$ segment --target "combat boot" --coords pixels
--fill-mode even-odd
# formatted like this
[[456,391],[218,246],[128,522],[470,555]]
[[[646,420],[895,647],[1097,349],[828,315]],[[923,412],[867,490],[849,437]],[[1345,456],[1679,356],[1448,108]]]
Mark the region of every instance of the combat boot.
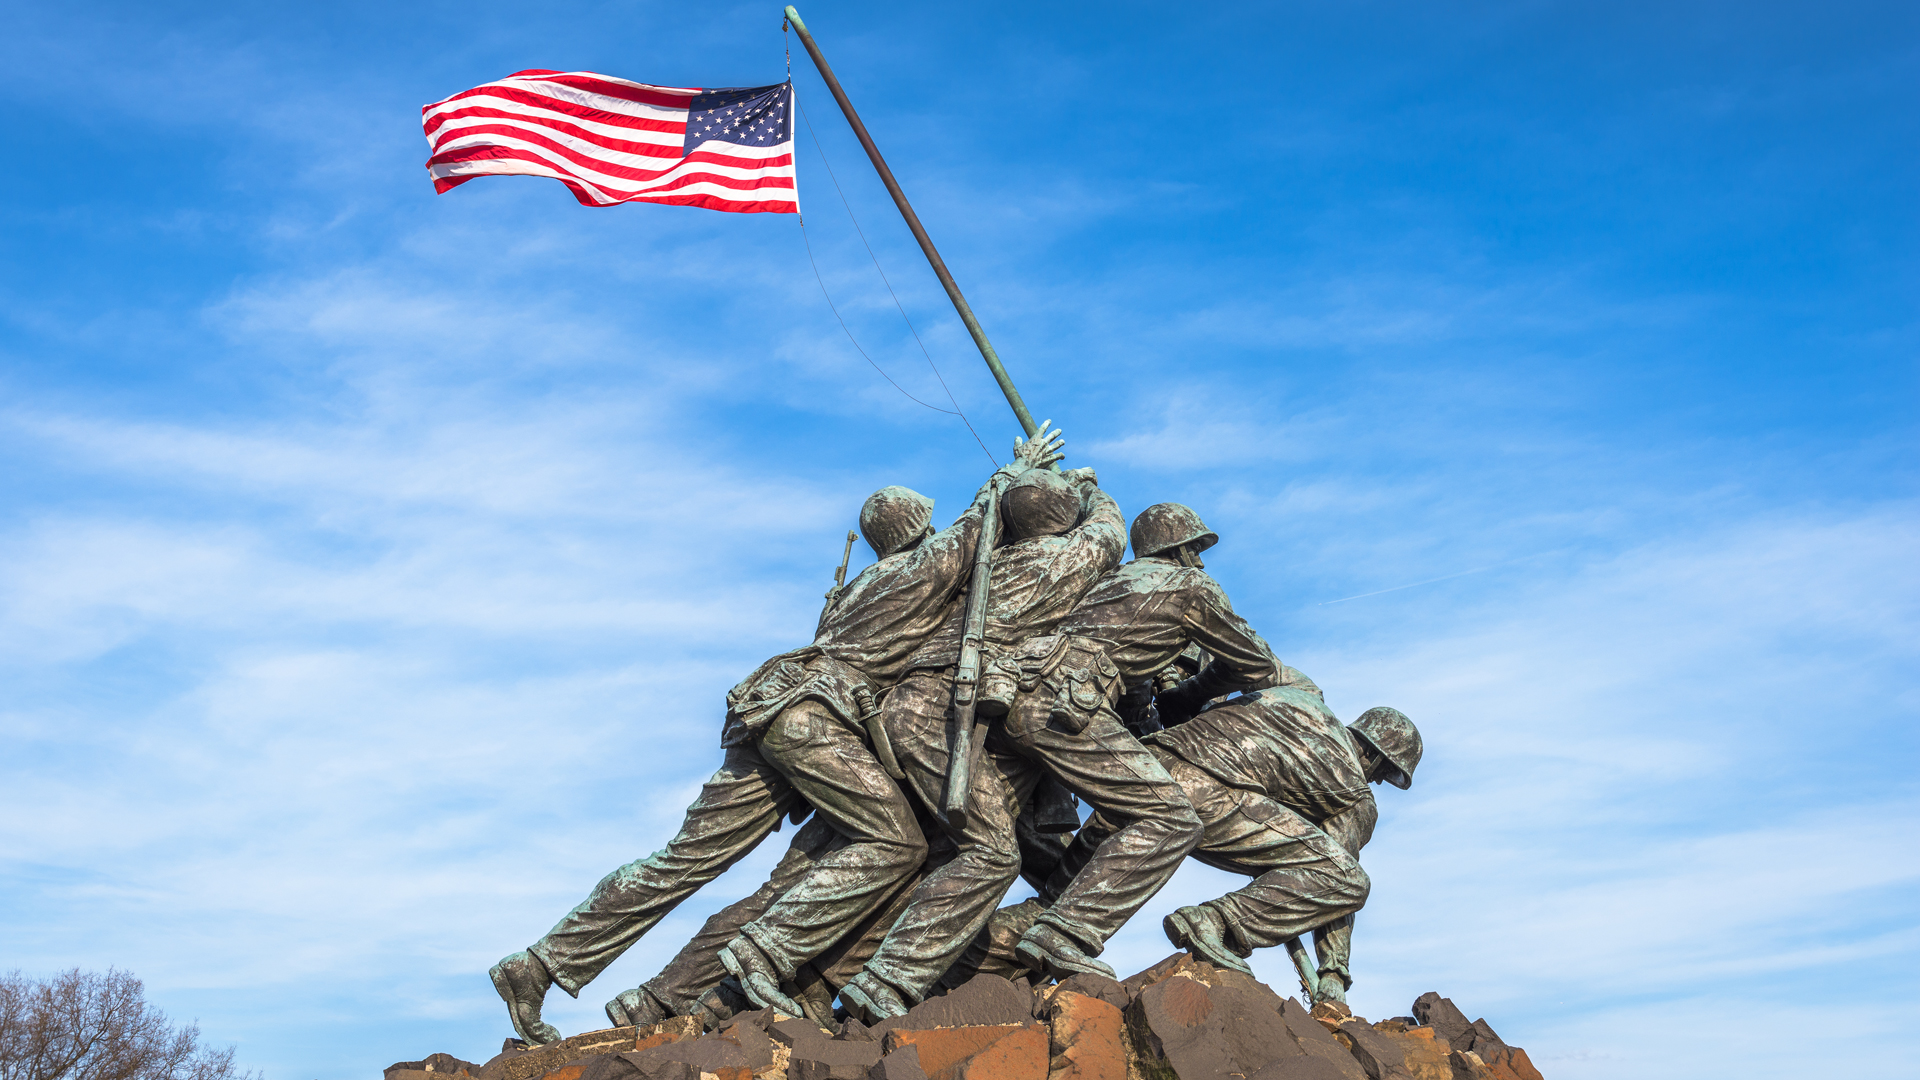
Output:
[[904,1015],[908,1010],[908,1005],[897,991],[883,980],[863,969],[854,979],[840,989],[839,996],[852,1015],[868,1026],[872,1026],[892,1017]]
[[748,998],[758,1007],[770,1007],[790,1017],[805,1016],[804,1009],[780,990],[781,978],[773,964],[753,941],[743,933],[718,952],[720,961],[737,980]]
[[1252,975],[1252,969],[1226,942],[1225,929],[1216,913],[1202,906],[1186,906],[1163,918],[1163,929],[1170,942],[1212,965]]
[[642,987],[628,990],[606,1003],[605,1010],[611,1024],[615,1027],[627,1026],[646,1027],[664,1020],[669,1015],[666,1008]]
[[1025,932],[1015,947],[1016,956],[1031,969],[1061,981],[1075,974],[1096,974],[1112,979],[1118,978],[1114,969],[1084,952],[1075,941],[1054,927],[1045,923],[1037,923]]
[[507,1004],[515,1031],[527,1043],[537,1045],[560,1041],[563,1037],[558,1030],[541,1019],[541,1011],[546,990],[552,985],[552,978],[538,958],[524,950],[509,955],[492,967],[489,974],[498,994]]

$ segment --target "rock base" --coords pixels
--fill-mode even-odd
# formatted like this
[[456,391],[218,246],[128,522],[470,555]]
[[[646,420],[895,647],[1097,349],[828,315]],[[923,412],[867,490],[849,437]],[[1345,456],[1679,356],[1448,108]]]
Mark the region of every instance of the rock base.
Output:
[[1305,1007],[1246,974],[1217,968],[1181,952],[1122,982],[1086,974],[1035,989],[986,975],[872,1028],[850,1020],[834,1032],[768,1010],[736,1016],[722,1030],[704,1035],[691,1018],[674,1018],[648,1028],[609,1028],[531,1049],[511,1039],[503,1052],[481,1066],[444,1054],[388,1067],[384,1080],[1543,1080],[1523,1050],[1504,1042],[1483,1019],[1470,1021],[1450,1000],[1429,992],[1413,1003],[1412,1014],[1371,1024],[1338,1006]]

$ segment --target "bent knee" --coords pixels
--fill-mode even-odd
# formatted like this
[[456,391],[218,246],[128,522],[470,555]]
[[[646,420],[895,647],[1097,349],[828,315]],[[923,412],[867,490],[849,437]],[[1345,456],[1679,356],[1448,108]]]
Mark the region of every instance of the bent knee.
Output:
[[1176,804],[1170,804],[1164,814],[1154,819],[1169,832],[1169,844],[1183,847],[1186,851],[1190,851],[1199,844],[1205,831],[1204,824],[1190,803],[1183,800]]
[[916,828],[912,833],[886,837],[879,843],[887,853],[888,865],[900,868],[904,872],[918,867],[926,862],[929,852],[929,843]]
[[1342,909],[1342,915],[1361,910],[1370,895],[1371,883],[1370,876],[1356,863],[1348,867],[1343,867],[1332,876],[1336,885],[1332,896]]

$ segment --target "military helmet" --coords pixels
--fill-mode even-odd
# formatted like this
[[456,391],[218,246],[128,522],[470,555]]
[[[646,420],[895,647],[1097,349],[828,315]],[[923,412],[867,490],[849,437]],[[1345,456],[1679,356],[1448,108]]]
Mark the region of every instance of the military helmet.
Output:
[[1009,535],[1015,540],[1066,533],[1077,524],[1081,509],[1081,497],[1074,485],[1054,471],[1034,468],[1022,474],[1007,487],[1001,501],[1001,510]]
[[1130,540],[1136,559],[1164,554],[1182,545],[1189,545],[1195,554],[1205,550],[1218,542],[1218,536],[1206,526],[1195,511],[1185,505],[1176,503],[1160,503],[1147,508],[1134,519],[1130,532]]
[[931,524],[933,500],[900,485],[881,488],[868,498],[862,508],[859,521],[862,534],[880,559],[906,549],[925,535]]
[[1382,779],[1403,790],[1410,787],[1412,775],[1422,755],[1423,747],[1421,736],[1412,721],[1398,710],[1385,706],[1369,709],[1348,727],[1379,753],[1394,771]]

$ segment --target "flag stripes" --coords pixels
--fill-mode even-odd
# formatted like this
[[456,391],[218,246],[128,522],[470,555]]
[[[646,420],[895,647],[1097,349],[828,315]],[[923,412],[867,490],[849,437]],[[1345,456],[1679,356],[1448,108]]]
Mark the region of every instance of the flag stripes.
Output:
[[482,175],[536,175],[561,180],[584,206],[608,206],[629,201],[699,206],[720,211],[794,213],[798,211],[790,118],[791,84],[735,90],[659,87],[590,73],[529,70],[460,93],[422,108],[423,128],[432,150],[427,166],[439,193]]

